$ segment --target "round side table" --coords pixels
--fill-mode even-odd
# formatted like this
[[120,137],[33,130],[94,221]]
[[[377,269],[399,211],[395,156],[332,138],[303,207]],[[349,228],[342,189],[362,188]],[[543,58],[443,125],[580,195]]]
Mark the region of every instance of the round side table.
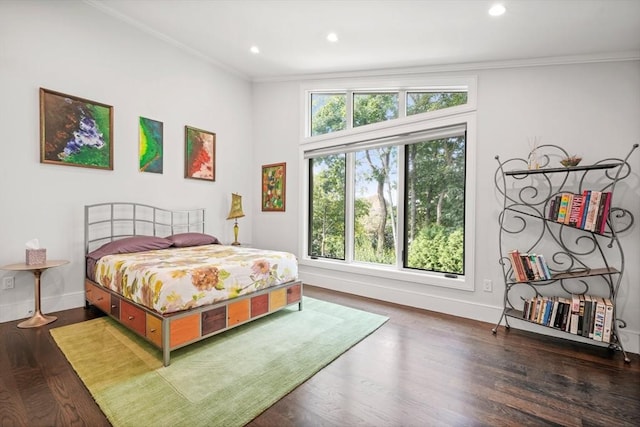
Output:
[[56,267],[70,263],[66,260],[49,260],[44,263],[40,264],[27,265],[26,263],[19,263],[7,265],[0,267],[0,269],[14,271],[30,271],[34,274],[35,288],[35,310],[32,317],[16,325],[20,328],[32,328],[45,325],[57,320],[57,317],[41,314],[40,280],[41,274],[47,269]]

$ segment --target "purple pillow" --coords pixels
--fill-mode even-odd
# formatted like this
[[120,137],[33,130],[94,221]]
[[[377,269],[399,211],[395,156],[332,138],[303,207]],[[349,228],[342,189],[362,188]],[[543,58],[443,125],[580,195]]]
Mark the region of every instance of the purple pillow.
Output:
[[174,247],[184,247],[205,245],[212,244],[220,244],[219,240],[215,237],[207,234],[191,232],[192,233],[185,233],[175,234],[167,237],[166,239],[172,242]]
[[97,260],[104,256],[114,254],[132,253],[160,249],[164,249],[172,246],[172,241],[165,238],[150,236],[135,236],[121,239],[110,242],[89,253],[86,257],[90,259]]

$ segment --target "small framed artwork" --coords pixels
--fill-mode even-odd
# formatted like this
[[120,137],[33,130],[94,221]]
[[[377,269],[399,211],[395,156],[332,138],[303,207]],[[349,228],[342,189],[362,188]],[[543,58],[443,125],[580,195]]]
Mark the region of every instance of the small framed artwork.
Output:
[[163,174],[163,124],[164,123],[143,117],[139,117],[139,171],[144,172],[156,173]]
[[195,128],[189,126],[185,126],[185,178],[215,181],[215,157],[216,135],[215,133]]
[[113,107],[105,104],[45,89],[40,87],[40,162],[44,163],[113,170]]
[[262,211],[285,211],[286,197],[286,163],[275,163],[277,164],[262,165]]

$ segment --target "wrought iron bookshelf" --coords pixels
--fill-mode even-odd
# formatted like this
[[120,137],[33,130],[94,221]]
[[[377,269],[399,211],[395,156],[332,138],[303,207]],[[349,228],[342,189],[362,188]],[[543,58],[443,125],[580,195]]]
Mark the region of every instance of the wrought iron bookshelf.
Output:
[[[574,295],[608,298],[613,306],[611,330],[604,341],[587,335],[585,342],[606,346],[623,353],[625,362],[630,362],[621,342],[618,330],[627,327],[624,321],[616,316],[616,302],[625,269],[624,251],[620,242],[620,236],[631,228],[635,219],[631,211],[616,204],[615,187],[632,173],[628,160],[639,145],[635,143],[625,157],[603,159],[593,164],[564,167],[554,167],[570,155],[557,145],[541,145],[524,158],[514,158],[502,161],[499,156],[495,157],[498,163],[494,178],[496,188],[504,202],[499,215],[499,260],[505,284],[502,313],[492,333],[496,334],[500,325],[510,328],[509,319],[515,319],[558,330],[563,338],[576,340],[579,335],[551,324],[543,324],[523,314],[528,302],[538,298],[570,298]],[[611,205],[603,210],[600,229],[590,229],[582,224],[568,224],[553,216],[553,207],[563,194],[582,195],[595,193],[610,193]],[[523,278],[509,253],[512,249],[524,254],[543,254],[549,274]]]

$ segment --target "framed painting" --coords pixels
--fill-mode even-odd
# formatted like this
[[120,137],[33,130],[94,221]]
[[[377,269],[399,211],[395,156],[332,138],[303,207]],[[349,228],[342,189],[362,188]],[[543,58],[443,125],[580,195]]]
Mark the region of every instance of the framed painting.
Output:
[[185,178],[215,181],[215,159],[216,137],[215,133],[195,128],[189,126],[185,126]]
[[97,102],[45,89],[40,87],[40,161],[44,163],[113,170],[113,107]]
[[139,117],[139,171],[144,172],[156,173],[163,174],[163,124],[164,123],[143,117]]
[[286,197],[286,163],[275,163],[277,164],[262,165],[262,211],[285,211]]

